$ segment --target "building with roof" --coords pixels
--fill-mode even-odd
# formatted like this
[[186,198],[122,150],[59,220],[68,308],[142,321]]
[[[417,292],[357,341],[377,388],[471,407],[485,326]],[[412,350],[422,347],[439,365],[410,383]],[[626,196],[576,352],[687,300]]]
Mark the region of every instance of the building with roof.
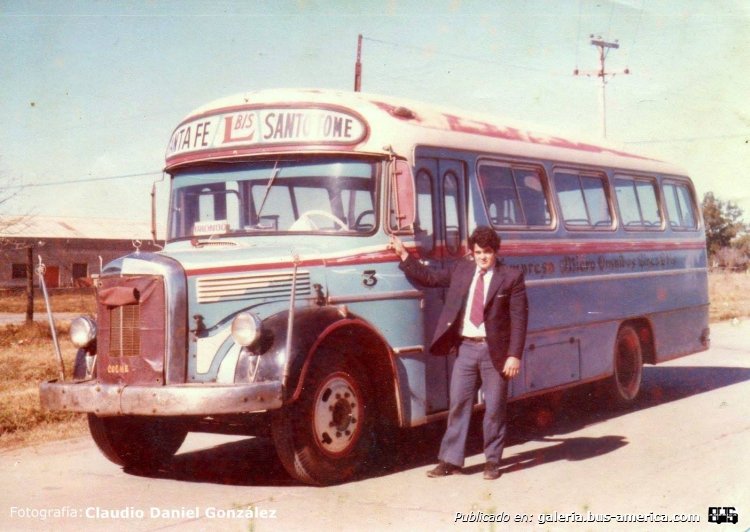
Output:
[[[142,251],[157,251],[163,242],[153,243],[149,221],[97,218],[30,216],[0,216],[0,288],[21,288],[26,286],[28,265],[31,260],[35,269],[40,256],[45,266],[45,280],[48,288],[83,286],[90,284],[91,276],[99,273],[100,266],[116,258],[133,252],[138,245]],[[38,279],[34,275],[34,284],[38,286]]]

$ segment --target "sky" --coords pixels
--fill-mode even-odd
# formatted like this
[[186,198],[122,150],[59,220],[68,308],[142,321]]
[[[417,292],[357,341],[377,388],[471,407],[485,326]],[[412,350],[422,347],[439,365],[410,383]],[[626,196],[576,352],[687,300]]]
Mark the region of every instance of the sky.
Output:
[[[633,151],[682,165],[693,178],[700,198],[707,191],[738,204],[750,222],[750,191],[744,166],[750,150],[750,4],[745,0],[376,0],[216,1],[210,0],[0,1],[0,214],[97,217],[149,220],[151,182],[161,178],[166,145],[175,126],[194,109],[217,98],[250,90],[282,87],[352,89],[358,34],[362,34],[363,91],[411,98],[542,125],[547,130],[603,137],[601,80],[588,74],[599,70],[598,50],[590,43],[592,36],[620,45],[608,51],[606,97],[606,139]],[[157,187],[161,219],[169,188],[162,182]]]

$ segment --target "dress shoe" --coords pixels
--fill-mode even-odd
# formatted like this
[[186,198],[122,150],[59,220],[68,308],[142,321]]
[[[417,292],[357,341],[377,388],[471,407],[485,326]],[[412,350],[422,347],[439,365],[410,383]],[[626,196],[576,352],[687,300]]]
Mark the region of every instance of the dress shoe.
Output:
[[500,469],[500,465],[497,463],[492,461],[488,461],[485,465],[483,476],[484,479],[489,480],[495,480],[499,478],[502,473]]
[[442,461],[439,461],[438,465],[434,468],[428,471],[426,475],[433,478],[438,477],[442,477],[457,474],[462,474],[462,467]]

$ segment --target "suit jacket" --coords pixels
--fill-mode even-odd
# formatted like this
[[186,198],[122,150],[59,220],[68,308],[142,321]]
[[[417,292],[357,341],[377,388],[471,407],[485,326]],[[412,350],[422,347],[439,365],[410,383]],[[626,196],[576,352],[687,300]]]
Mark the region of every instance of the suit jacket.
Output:
[[[508,356],[522,357],[526,336],[528,317],[528,305],[523,274],[520,270],[506,267],[497,260],[485,301],[484,316],[487,339],[490,355],[499,371]],[[436,271],[422,264],[415,257],[410,256],[399,265],[409,279],[424,286],[433,287],[448,287],[446,301],[442,309],[430,348],[433,354],[448,354],[460,343],[463,314],[467,304],[469,288],[476,269],[475,263],[471,257],[457,261],[452,270]]]

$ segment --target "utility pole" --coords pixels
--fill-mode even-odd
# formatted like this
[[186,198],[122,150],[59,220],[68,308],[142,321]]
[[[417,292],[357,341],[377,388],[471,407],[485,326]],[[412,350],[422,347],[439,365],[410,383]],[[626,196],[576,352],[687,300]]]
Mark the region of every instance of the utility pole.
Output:
[[597,47],[599,51],[600,69],[594,73],[587,73],[581,72],[576,68],[573,75],[580,75],[582,74],[590,76],[594,74],[601,79],[602,129],[604,138],[607,138],[606,103],[606,92],[607,76],[614,77],[617,73],[630,74],[628,67],[620,72],[607,72],[605,65],[606,60],[609,50],[619,48],[618,40],[611,42],[606,41],[600,36],[595,37],[592,33],[590,44]]
[[25,323],[31,325],[34,320],[34,285],[33,281],[34,273],[33,250],[33,244],[29,243],[27,247],[26,282],[26,291],[27,301]]
[[354,92],[361,92],[361,80],[362,66],[361,61],[362,39],[362,34],[358,34],[358,39],[357,51],[355,67]]

